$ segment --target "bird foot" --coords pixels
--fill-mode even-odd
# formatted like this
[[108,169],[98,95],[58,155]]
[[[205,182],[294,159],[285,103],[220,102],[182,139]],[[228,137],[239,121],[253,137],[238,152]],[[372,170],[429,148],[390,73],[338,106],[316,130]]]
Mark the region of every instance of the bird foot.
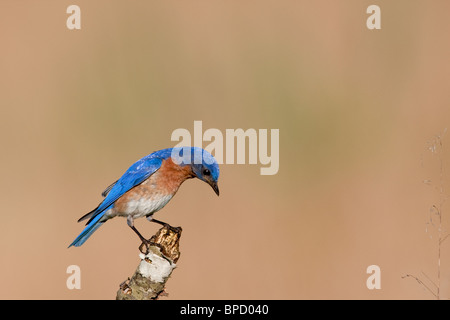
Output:
[[[140,252],[145,255],[147,255],[150,251],[150,246],[155,246],[162,250],[162,248],[160,244],[155,242],[151,240],[149,240],[143,239],[141,244],[139,247]],[[144,250],[145,247],[145,252]]]
[[181,227],[174,227],[166,223],[165,225],[164,223],[164,228],[166,228],[173,232],[177,234],[181,233],[182,229]]

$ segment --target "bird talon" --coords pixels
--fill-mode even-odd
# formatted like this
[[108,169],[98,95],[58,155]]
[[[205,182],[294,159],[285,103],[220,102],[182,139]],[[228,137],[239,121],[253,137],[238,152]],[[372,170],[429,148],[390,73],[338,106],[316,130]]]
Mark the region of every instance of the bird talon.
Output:
[[177,234],[180,234],[182,230],[182,228],[180,227],[170,227],[170,230]]
[[[148,243],[147,243],[143,241],[139,247],[140,252],[145,255],[147,255],[148,254],[150,250],[149,251],[149,247]],[[146,251],[143,251],[143,248],[145,245]]]
[[164,224],[164,228],[166,228],[171,231],[178,234],[181,233],[182,230],[181,227],[174,227],[166,223]]
[[[163,248],[162,248],[161,244],[155,242],[150,240],[143,240],[140,246],[139,247],[140,252],[146,255],[149,254],[150,250],[150,246],[154,246],[158,247],[161,252]],[[145,245],[146,250],[144,253],[143,248]]]

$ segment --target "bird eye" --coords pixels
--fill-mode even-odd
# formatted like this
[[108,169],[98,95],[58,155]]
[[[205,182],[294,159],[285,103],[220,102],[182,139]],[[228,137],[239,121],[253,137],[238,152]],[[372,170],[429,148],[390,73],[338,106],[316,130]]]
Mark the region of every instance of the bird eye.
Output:
[[203,175],[208,176],[211,174],[210,170],[206,169],[203,170]]

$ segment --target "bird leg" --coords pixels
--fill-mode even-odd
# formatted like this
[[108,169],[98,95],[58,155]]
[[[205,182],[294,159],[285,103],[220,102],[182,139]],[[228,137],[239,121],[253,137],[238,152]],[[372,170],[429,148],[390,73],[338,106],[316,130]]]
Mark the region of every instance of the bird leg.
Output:
[[[153,241],[145,239],[137,229],[135,228],[134,223],[132,216],[128,216],[127,219],[127,223],[130,228],[137,234],[139,238],[142,242],[140,246],[139,245],[139,250],[145,255],[149,253],[149,249],[150,245],[154,245],[159,246],[159,244],[153,242]],[[143,249],[144,245],[146,247],[146,251],[144,253]]]

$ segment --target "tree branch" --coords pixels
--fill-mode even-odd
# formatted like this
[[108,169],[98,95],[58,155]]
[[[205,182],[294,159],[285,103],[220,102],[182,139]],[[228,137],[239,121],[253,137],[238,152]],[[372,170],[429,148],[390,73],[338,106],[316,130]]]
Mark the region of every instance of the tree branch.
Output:
[[[175,268],[180,255],[179,248],[179,243],[182,231],[181,227],[175,228],[168,226],[163,226],[150,240],[151,244],[148,249],[147,254],[139,254],[141,260],[133,276],[124,281],[117,292],[116,300],[144,300],[157,299],[160,295],[164,293],[166,282]],[[139,247],[142,253],[142,248],[144,244]]]
[[413,275],[409,274],[407,274],[401,277],[404,278],[410,277],[414,279],[421,285],[426,289],[436,298],[438,298],[438,295],[422,281],[417,277]]

